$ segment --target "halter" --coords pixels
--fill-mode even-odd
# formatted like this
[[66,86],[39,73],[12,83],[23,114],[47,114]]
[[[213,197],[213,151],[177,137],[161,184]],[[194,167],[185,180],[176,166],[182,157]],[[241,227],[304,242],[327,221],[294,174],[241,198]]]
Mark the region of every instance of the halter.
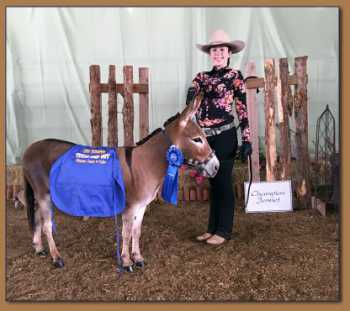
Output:
[[187,166],[193,167],[200,172],[206,171],[208,173],[206,170],[206,167],[209,162],[215,155],[215,151],[213,149],[212,151],[209,155],[208,158],[203,161],[196,160],[191,158],[187,159],[184,160],[184,164],[189,165]]

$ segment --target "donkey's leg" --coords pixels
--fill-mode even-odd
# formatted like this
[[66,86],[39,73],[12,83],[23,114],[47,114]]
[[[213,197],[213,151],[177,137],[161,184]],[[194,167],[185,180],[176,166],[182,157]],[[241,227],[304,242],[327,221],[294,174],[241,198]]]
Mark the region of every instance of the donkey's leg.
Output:
[[126,210],[125,211],[122,215],[122,220],[123,224],[122,229],[122,251],[121,255],[122,259],[122,264],[124,268],[128,271],[132,272],[132,269],[133,263],[130,257],[130,253],[129,248],[131,237],[132,232],[133,214],[133,207],[130,207],[126,206]]
[[139,240],[140,242],[141,231],[141,227],[145,210],[146,210],[147,205],[143,206],[140,206],[134,215],[134,217],[132,229],[132,259],[137,267],[143,267],[144,265],[144,259],[141,254],[140,249]]
[[39,210],[38,205],[35,211],[35,228],[34,230],[32,243],[35,250],[35,252],[38,256],[45,257],[47,254],[44,247],[43,248],[42,239],[42,222],[40,208]]
[[45,194],[44,196],[39,199],[38,200],[39,207],[41,212],[41,216],[43,220],[43,231],[45,234],[47,238],[48,243],[51,256],[53,260],[53,263],[55,267],[62,268],[64,265],[63,259],[61,258],[56,246],[52,233],[52,206],[51,199],[49,194]]

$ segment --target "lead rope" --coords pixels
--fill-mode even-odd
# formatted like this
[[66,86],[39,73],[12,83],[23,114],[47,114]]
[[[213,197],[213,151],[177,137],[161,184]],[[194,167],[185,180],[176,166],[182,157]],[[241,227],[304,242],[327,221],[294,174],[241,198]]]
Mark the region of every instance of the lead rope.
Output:
[[[124,271],[121,258],[120,249],[120,236],[118,222],[118,214],[117,210],[116,205],[114,205],[115,209],[115,218],[114,216],[115,230],[116,248],[116,256],[117,266],[116,270],[118,274],[124,272]],[[117,155],[117,151],[115,147],[115,152]]]
[[122,264],[120,252],[120,236],[118,226],[118,217],[116,213],[114,218],[115,222],[115,230],[116,248],[116,252],[117,268],[117,272],[123,272],[124,270],[122,266]]
[[[241,209],[245,211],[247,207],[249,199],[250,194],[250,190],[252,182],[252,166],[251,155],[248,155],[249,167],[249,182],[247,194],[247,197],[245,201],[244,205]],[[238,126],[234,128],[236,128],[236,132],[240,128],[238,124]],[[247,77],[250,78],[254,78],[252,77]]]
[[[248,155],[250,177],[249,180],[249,184],[247,193],[247,197],[245,203],[245,204],[242,209],[245,210],[247,207],[249,199],[250,194],[250,190],[252,182],[252,166],[251,155]],[[245,78],[244,81],[245,82],[250,79],[254,79],[259,78],[256,76],[249,76]],[[256,91],[256,93],[259,93],[259,88],[257,88]],[[237,126],[237,131],[239,127],[240,126]]]

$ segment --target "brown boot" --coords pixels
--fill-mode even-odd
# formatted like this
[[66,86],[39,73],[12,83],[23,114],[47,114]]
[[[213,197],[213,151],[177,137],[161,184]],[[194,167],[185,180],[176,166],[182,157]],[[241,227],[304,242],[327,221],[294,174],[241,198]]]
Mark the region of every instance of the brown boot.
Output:
[[216,235],[213,235],[208,239],[206,241],[207,244],[214,245],[219,245],[223,244],[226,240],[226,239],[220,236],[215,234]]
[[211,237],[212,237],[212,234],[207,232],[201,235],[196,237],[196,240],[199,241],[205,241]]

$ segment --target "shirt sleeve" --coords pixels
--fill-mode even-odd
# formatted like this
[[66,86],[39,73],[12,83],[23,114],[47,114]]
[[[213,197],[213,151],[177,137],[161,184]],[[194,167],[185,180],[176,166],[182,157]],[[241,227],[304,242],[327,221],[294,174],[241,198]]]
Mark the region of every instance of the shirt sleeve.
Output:
[[236,110],[239,121],[239,125],[241,130],[242,140],[244,142],[250,142],[250,131],[249,126],[247,106],[246,99],[246,92],[244,80],[241,72],[239,70],[237,76],[233,81],[234,85],[234,92],[236,100]]
[[198,73],[194,79],[193,78],[191,87],[189,87],[187,94],[186,101],[186,105],[190,104],[199,93],[200,93],[202,85],[202,74],[200,73]]

